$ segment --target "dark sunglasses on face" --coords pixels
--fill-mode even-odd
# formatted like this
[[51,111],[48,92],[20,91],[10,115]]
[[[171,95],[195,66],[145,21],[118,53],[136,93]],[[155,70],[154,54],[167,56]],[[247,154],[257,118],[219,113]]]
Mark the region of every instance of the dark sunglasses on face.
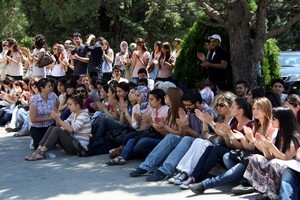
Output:
[[76,93],[85,93],[87,91],[83,90],[76,90]]
[[221,108],[225,106],[225,104],[223,103],[218,103],[220,104],[216,104],[216,108],[221,107]]

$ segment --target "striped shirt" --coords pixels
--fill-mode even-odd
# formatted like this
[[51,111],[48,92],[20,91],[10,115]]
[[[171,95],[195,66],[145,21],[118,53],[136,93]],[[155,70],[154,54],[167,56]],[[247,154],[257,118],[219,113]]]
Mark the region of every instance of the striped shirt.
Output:
[[87,109],[83,109],[80,114],[72,113],[64,122],[70,125],[73,129],[74,130],[73,135],[74,138],[81,143],[85,144],[89,143],[91,135],[91,126],[90,117]]
[[[57,102],[57,98],[56,94],[52,92],[52,93],[49,94],[48,97],[47,101],[44,101],[44,100],[40,94],[33,95],[31,99],[30,100],[30,104],[31,104],[35,105],[36,109],[36,117],[39,118],[45,118],[50,116],[50,114],[52,111]],[[54,121],[53,120],[49,120],[41,123],[32,123],[31,126],[37,128],[48,127],[53,124]]]

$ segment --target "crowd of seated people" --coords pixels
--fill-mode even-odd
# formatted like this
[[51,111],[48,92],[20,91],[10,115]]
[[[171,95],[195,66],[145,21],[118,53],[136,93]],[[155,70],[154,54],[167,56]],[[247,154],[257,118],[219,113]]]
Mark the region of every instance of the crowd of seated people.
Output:
[[[135,45],[129,45],[125,40],[120,43],[120,51],[115,56],[107,40],[89,34],[87,41],[83,41],[80,33],[74,33],[70,42],[63,44],[56,43],[50,51],[43,35],[35,35],[33,50],[19,47],[16,40],[8,39],[2,43],[3,49],[0,59],[1,69],[0,125],[5,127],[6,132],[14,132],[15,137],[27,136],[29,147],[34,151],[25,157],[26,162],[46,159],[48,150],[58,145],[68,154],[81,156],[110,155],[106,165],[124,165],[132,159],[140,158],[144,160],[137,168],[128,174],[132,177],[146,175],[146,181],[159,181],[166,180],[170,183],[177,185],[182,189],[189,189],[196,194],[203,194],[208,189],[227,184],[237,184],[232,189],[233,194],[241,194],[258,191],[260,195],[256,199],[298,199],[300,176],[300,168],[291,168],[288,161],[300,162],[300,97],[297,91],[289,91],[288,95],[283,93],[284,83],[279,79],[272,80],[272,91],[266,92],[261,88],[248,88],[247,83],[243,80],[236,82],[236,91],[228,91],[220,85],[211,85],[207,79],[195,89],[187,89],[175,81],[172,75],[177,53],[173,55],[170,43],[157,41],[154,45],[154,51],[150,54],[143,39],[139,38],[135,41]],[[49,50],[53,61],[49,66],[38,67],[39,63]],[[216,165],[224,168],[223,172],[214,177],[208,175]],[[23,68],[28,70],[23,75]],[[130,52],[130,46],[135,48]]]

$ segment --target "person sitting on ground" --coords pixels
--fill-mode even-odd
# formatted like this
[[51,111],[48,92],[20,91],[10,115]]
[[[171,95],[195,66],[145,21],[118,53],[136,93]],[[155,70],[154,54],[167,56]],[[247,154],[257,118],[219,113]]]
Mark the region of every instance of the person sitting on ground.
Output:
[[249,163],[243,177],[247,178],[250,183],[255,189],[261,193],[260,197],[264,198],[267,197],[271,199],[278,199],[278,193],[280,188],[281,176],[283,171],[287,166],[280,160],[291,160],[296,154],[297,150],[300,146],[300,132],[299,127],[293,112],[290,108],[278,107],[272,109],[272,124],[273,128],[278,128],[278,132],[276,137],[272,142],[259,134],[255,134],[254,142],[260,143],[263,150],[263,155],[254,155],[250,158]]
[[[142,137],[139,137],[145,133],[145,131],[137,131],[135,132],[129,133],[125,136],[124,143],[126,145],[121,155],[107,162],[108,165],[124,165],[127,160],[141,153],[140,151],[145,151],[148,147],[148,153],[154,148],[150,146],[155,146],[161,139],[161,137],[146,135]],[[181,101],[182,91],[178,88],[169,88],[165,97],[165,103],[170,107],[165,121],[157,123],[157,114],[156,117],[152,119],[152,124],[146,123],[148,126],[153,127],[157,133],[158,131],[161,135],[165,135],[165,132],[172,134],[180,135],[181,131],[176,123],[176,119],[179,117],[177,111],[181,105]],[[158,111],[157,107],[153,107],[153,104],[149,104],[154,110],[152,110],[151,116],[153,116],[153,111],[156,113]],[[155,95],[154,90],[150,94],[150,100]],[[162,110],[162,106],[159,110]],[[145,119],[144,122],[145,124]]]
[[44,136],[40,142],[37,150],[25,158],[25,160],[30,161],[40,160],[46,158],[45,153],[57,143],[63,148],[65,152],[72,155],[76,155],[79,150],[77,142],[81,145],[79,146],[87,149],[87,145],[89,144],[91,128],[90,118],[87,109],[84,109],[84,104],[83,100],[80,96],[76,95],[68,98],[68,107],[72,113],[69,118],[64,121],[60,118],[60,113],[54,111],[50,114],[51,118],[55,119],[57,126],[52,126],[48,128]]
[[[179,119],[175,120],[178,126],[184,130],[181,135],[168,134],[151,152],[147,157],[144,162],[140,164],[138,168],[133,171],[129,174],[132,177],[137,177],[146,174],[151,170],[154,170],[154,173],[146,178],[147,181],[157,181],[162,180],[168,176],[173,174],[176,166],[187,150],[192,143],[193,139],[198,136],[198,134],[202,132],[202,122],[195,116],[194,111],[197,108],[208,113],[212,114],[213,110],[204,103],[203,103],[201,95],[196,91],[190,91],[183,94],[182,99],[184,105],[188,112],[186,113],[183,108],[179,108]],[[184,145],[180,145],[181,141],[185,144],[189,141],[189,145]],[[182,137],[184,136],[192,136],[190,137]]]
[[33,147],[36,149],[46,132],[49,126],[50,126],[54,123],[53,119],[50,115],[53,109],[57,106],[58,102],[57,96],[52,92],[52,86],[50,80],[47,78],[43,78],[38,81],[37,86],[39,93],[40,94],[35,95],[30,99],[29,114],[31,123],[30,134],[33,140]]

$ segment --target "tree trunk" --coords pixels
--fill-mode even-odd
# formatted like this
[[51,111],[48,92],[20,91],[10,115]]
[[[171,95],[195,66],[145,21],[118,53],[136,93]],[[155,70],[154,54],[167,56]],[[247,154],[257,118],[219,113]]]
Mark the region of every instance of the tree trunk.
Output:
[[243,21],[244,11],[242,6],[239,1],[235,1],[235,3],[231,3],[228,8],[229,12],[229,16],[230,26],[228,30],[230,46],[230,57],[232,69],[233,84],[239,80],[243,80],[247,82],[250,88],[256,87],[257,83],[257,75],[255,63],[258,62],[258,58],[259,52],[252,53],[252,43],[250,33],[250,26],[248,22]]

